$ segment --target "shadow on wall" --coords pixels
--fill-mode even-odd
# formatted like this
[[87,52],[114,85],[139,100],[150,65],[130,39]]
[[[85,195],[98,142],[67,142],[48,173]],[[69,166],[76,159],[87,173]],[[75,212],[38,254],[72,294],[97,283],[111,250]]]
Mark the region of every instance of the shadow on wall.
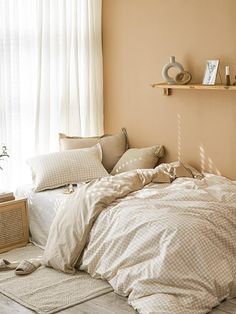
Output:
[[179,114],[177,114],[177,155],[179,162],[181,159],[181,145],[182,141],[181,134],[181,115]]
[[[206,172],[213,173],[219,175],[221,175],[221,173],[219,169],[216,166],[212,158],[207,153],[203,143],[200,143],[199,148],[198,146],[199,151],[200,163],[200,168],[201,172]],[[177,157],[179,161],[181,161],[182,154],[181,155],[182,147],[182,127],[181,116],[178,112],[177,117]],[[186,161],[184,160],[182,160],[182,161]]]

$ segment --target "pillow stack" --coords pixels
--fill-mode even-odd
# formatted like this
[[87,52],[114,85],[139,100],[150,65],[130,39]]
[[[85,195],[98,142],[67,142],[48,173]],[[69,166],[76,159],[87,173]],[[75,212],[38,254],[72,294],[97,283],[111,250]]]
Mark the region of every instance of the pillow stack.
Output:
[[99,137],[72,137],[61,134],[59,135],[60,147],[60,152],[53,153],[39,156],[29,159],[28,163],[31,169],[34,188],[36,192],[59,187],[69,184],[76,184],[82,182],[86,182],[106,176],[110,174],[113,175],[132,170],[141,169],[154,168],[157,164],[159,160],[164,154],[164,149],[162,145],[158,145],[142,148],[134,148],[128,149],[128,142],[126,130],[123,128],[120,132],[114,135],[106,135]]
[[101,145],[102,151],[102,163],[107,171],[110,173],[118,161],[128,148],[128,142],[126,130],[123,128],[118,134],[112,135],[104,135],[100,137],[70,137],[63,134],[59,134],[60,147],[61,151],[81,148],[90,147],[98,143]]

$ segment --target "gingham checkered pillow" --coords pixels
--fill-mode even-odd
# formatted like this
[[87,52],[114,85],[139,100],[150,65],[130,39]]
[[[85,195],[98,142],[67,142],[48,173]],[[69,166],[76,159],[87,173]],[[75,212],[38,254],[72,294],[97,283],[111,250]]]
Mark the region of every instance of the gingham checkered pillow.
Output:
[[69,150],[42,155],[31,158],[27,162],[31,169],[32,174],[32,178],[34,185],[34,189],[36,192],[48,189],[52,189],[69,184],[75,184],[79,182],[84,182],[103,177],[109,175],[101,163],[102,157],[102,152],[100,144],[98,144],[90,148]]

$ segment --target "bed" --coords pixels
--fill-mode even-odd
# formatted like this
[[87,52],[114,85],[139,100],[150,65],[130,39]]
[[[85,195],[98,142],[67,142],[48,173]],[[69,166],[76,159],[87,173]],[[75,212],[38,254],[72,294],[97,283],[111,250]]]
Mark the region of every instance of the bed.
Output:
[[[173,171],[176,167],[169,166],[164,169],[164,177],[159,175],[160,166],[153,170],[130,171],[113,177],[102,178],[80,188],[72,196],[66,196],[61,193],[61,189],[39,193],[45,200],[49,198],[51,205],[50,213],[46,215],[47,225],[40,237],[32,234],[35,242],[44,245],[48,236],[43,262],[46,265],[62,271],[70,272],[77,267],[89,273],[94,277],[108,280],[115,292],[123,296],[128,296],[129,303],[140,313],[204,314],[208,312],[226,298],[236,297],[236,266],[235,262],[236,250],[236,212],[236,184],[223,177],[210,174],[201,179],[193,175],[189,178],[185,172],[184,177],[176,176],[173,180]],[[33,221],[40,224],[38,217]],[[168,176],[173,183],[168,183]],[[136,185],[137,175],[139,178]]]
[[62,201],[66,199],[67,195],[63,193],[64,188],[60,188],[49,190],[40,193],[34,192],[32,184],[26,184],[18,187],[15,194],[19,196],[26,197],[28,202],[29,218],[30,238],[31,242],[40,247],[44,248],[46,244],[50,227]]

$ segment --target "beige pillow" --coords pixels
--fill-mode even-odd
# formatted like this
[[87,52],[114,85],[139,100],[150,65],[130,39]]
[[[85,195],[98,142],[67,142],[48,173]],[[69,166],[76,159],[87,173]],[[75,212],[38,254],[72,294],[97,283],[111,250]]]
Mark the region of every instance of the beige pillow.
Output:
[[34,188],[36,192],[48,189],[52,189],[69,184],[76,184],[76,183],[89,181],[93,179],[97,179],[109,175],[101,163],[102,157],[102,151],[99,143],[91,148],[70,150],[66,151],[47,154],[34,157],[28,160],[27,162],[31,169]]
[[96,143],[100,143],[102,149],[103,155],[102,162],[107,171],[110,172],[123,154],[127,150],[128,146],[127,134],[125,129],[123,128],[120,132],[114,135],[104,135],[100,137],[70,137],[63,134],[59,134],[60,148],[62,151],[66,150],[82,148],[89,147],[95,145]]
[[160,157],[164,156],[164,150],[163,146],[155,145],[157,146],[153,146],[144,148],[132,148],[127,150],[120,159],[115,166],[110,174],[114,175],[119,173],[137,169],[153,168],[155,167]]

